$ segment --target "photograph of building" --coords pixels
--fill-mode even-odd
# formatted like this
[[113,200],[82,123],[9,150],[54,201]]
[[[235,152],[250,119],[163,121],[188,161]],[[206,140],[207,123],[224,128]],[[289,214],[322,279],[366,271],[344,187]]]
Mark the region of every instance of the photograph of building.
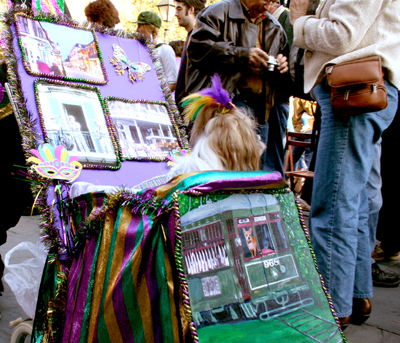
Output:
[[117,133],[123,157],[128,159],[130,158],[153,157],[165,157],[172,150],[178,148],[178,142],[170,119],[165,105],[139,102],[135,103],[130,103],[122,101],[114,101],[107,101],[111,117]]
[[103,82],[105,79],[101,65],[97,49],[94,34],[90,31],[71,28],[42,21],[33,20],[22,16],[17,16],[17,23],[22,46],[27,66],[31,72],[68,78],[82,79],[90,81]]
[[44,123],[44,129],[49,139],[49,143],[55,146],[61,145],[65,146],[67,150],[73,152],[74,155],[79,157],[79,162],[90,164],[117,165],[117,158],[107,126],[97,92],[93,90],[82,89],[43,82],[37,84],[37,91],[39,100],[39,104]]

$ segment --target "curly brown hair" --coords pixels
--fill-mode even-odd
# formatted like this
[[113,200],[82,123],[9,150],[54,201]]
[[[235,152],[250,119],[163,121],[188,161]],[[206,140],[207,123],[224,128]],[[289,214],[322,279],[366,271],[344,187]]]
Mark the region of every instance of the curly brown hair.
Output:
[[84,12],[88,20],[88,21],[103,25],[107,27],[112,28],[120,22],[119,16],[119,12],[110,0],[97,0],[90,3],[86,6]]
[[169,42],[169,44],[173,49],[175,53],[176,57],[181,57],[184,45],[184,41],[182,40],[177,40]]

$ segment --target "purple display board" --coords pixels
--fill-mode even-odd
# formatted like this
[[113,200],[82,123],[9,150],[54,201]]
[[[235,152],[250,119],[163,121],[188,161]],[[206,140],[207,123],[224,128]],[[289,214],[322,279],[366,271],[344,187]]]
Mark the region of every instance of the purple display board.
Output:
[[[165,156],[172,149],[187,147],[187,142],[173,98],[162,76],[161,65],[152,45],[143,36],[97,26],[89,29],[68,19],[45,14],[34,15],[28,11],[13,10],[8,14],[9,33],[3,43],[6,53],[12,58],[8,62],[10,90],[16,116],[19,121],[26,157],[30,156],[29,150],[37,148],[40,144],[64,145],[71,153],[79,157],[84,167],[77,181],[85,181],[100,185],[133,187],[145,180],[168,172]],[[146,121],[136,114],[136,103],[149,111],[143,117],[149,117],[148,113],[155,113]],[[120,104],[126,105],[124,115],[119,109]]]
[[184,128],[172,95],[163,77],[162,68],[153,44],[141,35],[106,28],[97,24],[79,23],[66,16],[57,16],[46,13],[35,14],[18,6],[5,13],[2,19],[6,27],[0,41],[6,56],[7,72],[7,89],[19,127],[28,169],[23,171],[31,186],[35,206],[42,216],[41,225],[42,236],[47,244],[49,255],[63,259],[73,254],[73,242],[81,232],[70,220],[67,209],[71,202],[71,184],[78,182],[88,182],[96,186],[133,187],[150,179],[158,180],[160,175],[168,173],[166,157],[172,149],[189,148]]

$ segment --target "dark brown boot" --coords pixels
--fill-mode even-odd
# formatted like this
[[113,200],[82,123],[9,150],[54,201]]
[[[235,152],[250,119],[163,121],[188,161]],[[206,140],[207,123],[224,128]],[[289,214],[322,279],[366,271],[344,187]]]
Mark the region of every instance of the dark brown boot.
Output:
[[350,321],[350,323],[356,325],[360,325],[362,324],[370,317],[372,309],[369,299],[361,298],[353,298],[353,304],[352,313]]

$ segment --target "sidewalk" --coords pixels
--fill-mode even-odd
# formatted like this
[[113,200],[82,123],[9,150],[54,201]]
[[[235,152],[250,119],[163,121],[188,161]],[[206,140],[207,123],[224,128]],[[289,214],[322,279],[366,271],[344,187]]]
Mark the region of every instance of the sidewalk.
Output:
[[[27,319],[27,316],[17,302],[13,293],[7,283],[3,280],[5,291],[0,298],[0,310],[1,314],[0,325],[0,343],[9,343],[13,329],[13,328],[9,326],[9,322],[18,319],[20,316],[23,320]],[[40,234],[38,222],[39,216],[23,216],[16,227],[12,228],[7,231],[7,241],[4,245],[0,246],[0,254],[2,255],[3,261],[6,253],[15,246],[21,242],[25,241],[29,241],[36,244],[39,240],[39,236]],[[10,263],[17,263],[33,256],[17,256],[13,257]]]
[[[359,326],[352,325],[344,332],[347,338],[349,343],[400,343],[400,287],[394,288],[382,288],[374,287],[374,298],[371,299],[373,309],[371,317],[366,324]],[[4,281],[5,291],[0,299],[0,309],[2,318],[0,320],[0,343],[9,343],[13,328],[9,327],[9,322],[19,318],[26,319],[27,317],[17,302],[13,294],[8,285]],[[39,239],[39,228],[38,223],[39,215],[32,217],[22,217],[18,225],[8,231],[8,239],[6,244],[0,246],[0,252],[3,257],[9,250],[22,241],[29,241],[36,243]],[[391,270],[400,273],[400,261],[380,263],[381,269]],[[22,259],[30,257],[20,257]]]

